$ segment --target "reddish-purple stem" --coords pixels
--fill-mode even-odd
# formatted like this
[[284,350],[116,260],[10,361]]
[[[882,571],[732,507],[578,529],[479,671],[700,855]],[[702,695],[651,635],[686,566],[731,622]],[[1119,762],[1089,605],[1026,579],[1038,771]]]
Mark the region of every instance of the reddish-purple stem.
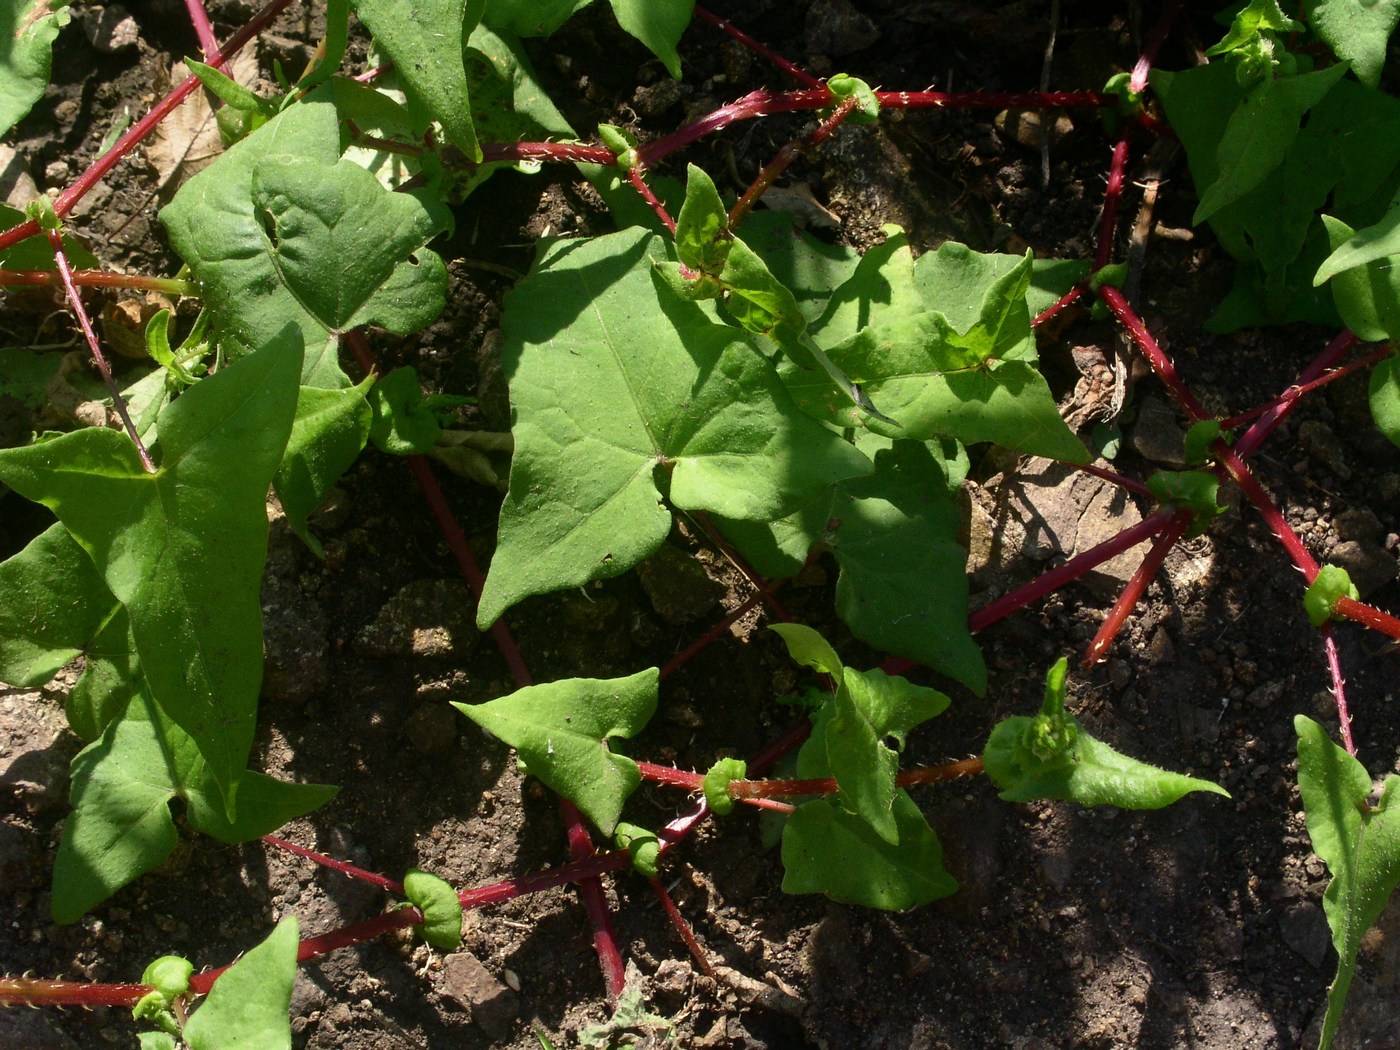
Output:
[[1103,660],[1137,603],[1171,551],[1190,526],[1193,516],[1190,511],[1182,510],[1174,514],[1126,585],[1109,613],[1105,618],[1081,661],[1083,667],[1091,667]]
[[[1234,445],[1237,454],[1246,459],[1261,445],[1276,426],[1292,411],[1294,401],[1286,401],[1268,410]],[[1344,329],[1333,338],[1323,352],[1300,373],[1296,382],[1302,384],[1318,379],[1331,367],[1340,361],[1359,340],[1354,333]]]
[[976,633],[1089,572],[1094,568],[1152,537],[1168,527],[1173,517],[1173,511],[1160,510],[1106,541],[1074,557],[1064,564],[1043,574],[1033,581],[973,612],[969,617],[969,631]]
[[658,877],[652,875],[649,879],[649,884],[661,903],[668,916],[702,971],[710,977],[714,977],[714,969],[702,947],[695,936],[689,924],[679,910],[664,885]]
[[[578,882],[578,894],[593,925],[593,943],[604,976],[607,995],[610,1002],[616,1002],[625,985],[625,965],[618,945],[606,895],[600,878],[590,878]],[[590,833],[579,810],[569,799],[559,796],[559,807],[564,819],[569,850],[574,861],[582,864],[597,855]]]
[[1400,619],[1369,605],[1346,596],[1340,596],[1333,605],[1334,612],[1343,617],[1371,628],[1396,640],[1400,640]]
[[704,512],[696,512],[695,517],[700,523],[710,540],[743,575],[759,594],[764,602],[778,619],[786,623],[793,619],[774,592],[774,586],[753,569],[733,546],[728,542],[714,525],[708,514]]
[[153,990],[152,986],[141,984],[110,984],[38,979],[25,977],[0,977],[0,1007],[23,1006],[72,1006],[88,1008],[99,1006],[130,1008]]
[[190,20],[206,61],[209,62],[219,51],[218,42],[202,0],[186,0],[186,5]]
[[663,680],[673,673],[721,636],[735,622],[754,607],[763,601],[763,593],[755,592],[718,622],[713,625],[694,642],[668,661],[660,670],[659,675]]
[[1154,499],[1156,498],[1149,488],[1143,483],[1127,477],[1113,470],[1091,464],[1072,463],[1061,460],[1063,464],[1077,470],[1093,475],[1145,498]]
[[1331,622],[1326,622],[1320,628],[1330,677],[1332,682],[1331,689],[1335,700],[1343,744],[1348,753],[1355,757],[1357,752],[1351,729],[1351,719],[1344,691],[1345,681],[1341,666],[1340,659]]
[[[144,117],[123,134],[111,148],[94,162],[77,180],[54,201],[54,210],[60,217],[64,216],[123,158],[194,91],[200,86],[200,81],[192,75],[170,92]],[[208,65],[217,68],[271,23],[293,0],[272,0],[227,42],[225,47],[209,58]],[[29,220],[0,234],[0,252],[41,232],[36,222]]]
[[737,227],[752,208],[777,179],[805,150],[822,142],[844,123],[857,106],[857,99],[853,96],[845,99],[812,131],[803,137],[790,141],[781,147],[773,159],[763,168],[750,186],[734,205],[729,214],[728,221],[731,228]]
[[1103,285],[1098,288],[1098,293],[1131,336],[1159,379],[1195,423],[1211,417],[1180,378],[1173,364],[1123,295],[1120,290],[1110,285]]
[[[131,275],[95,270],[72,270],[69,277],[77,287],[93,287],[156,291],[169,295],[194,296],[199,295],[199,287],[195,282],[138,275]],[[62,275],[56,271],[46,270],[16,270],[0,269],[0,286],[26,287],[63,285]]]
[[819,88],[822,82],[761,43],[746,33],[697,4],[693,10],[694,16],[698,19],[720,29],[754,53],[763,58],[798,82],[809,88]]
[[318,852],[281,838],[275,835],[270,834],[262,837],[264,842],[354,879],[378,886],[393,893],[402,895],[404,891],[402,883]]
[[662,222],[671,235],[675,236],[677,227],[675,221],[669,213],[663,203],[654,193],[646,182],[639,168],[635,166],[628,169],[628,177],[629,181]]
[[1116,221],[1124,182],[1128,150],[1129,128],[1125,125],[1113,150],[1094,262],[1095,272],[1106,266],[1112,256],[1116,229]]
[[58,230],[48,230],[48,238],[55,257],[56,267],[70,307],[78,321],[94,361],[113,400],[114,406],[128,435],[134,443],[143,469],[149,474],[156,474],[156,468],[138,434],[130,417],[125,400],[117,387],[106,358],[102,351],[74,280],[63,245],[62,236]]
[[[1221,429],[1235,429],[1285,406],[1290,406],[1303,396],[1346,376],[1373,366],[1393,354],[1394,350],[1387,344],[1357,360],[1332,370],[1313,380],[1296,383],[1271,401],[1221,422]],[[1258,445],[1257,441],[1250,445],[1251,450]],[[1240,451],[1238,443],[1235,450]]]
[[1031,323],[1033,328],[1037,327],[1050,320],[1077,302],[1085,293],[1085,287],[1076,285],[1063,295],[1058,300],[1035,317]]

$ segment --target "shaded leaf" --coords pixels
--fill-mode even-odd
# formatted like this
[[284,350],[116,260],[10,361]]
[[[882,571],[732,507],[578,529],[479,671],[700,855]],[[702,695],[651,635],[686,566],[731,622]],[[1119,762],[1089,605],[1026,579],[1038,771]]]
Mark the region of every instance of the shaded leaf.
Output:
[[331,389],[302,386],[298,394],[296,412],[288,442],[274,480],[278,496],[289,525],[317,555],[323,554],[320,543],[307,530],[307,520],[336,482],[357,458],[364,447],[370,432],[373,413],[365,397],[375,379],[368,376],[360,385],[351,388]]
[[1373,793],[1372,779],[1360,762],[1330,741],[1321,726],[1304,715],[1295,715],[1294,724],[1298,739],[1299,782],[1308,831],[1314,851],[1325,860],[1331,877],[1322,901],[1338,957],[1337,971],[1330,989],[1319,1047],[1325,1050],[1334,1039],[1351,983],[1361,939],[1381,914],[1400,879],[1400,776],[1386,775],[1377,803],[1368,802]]
[[1400,3],[1395,0],[1303,0],[1308,22],[1339,58],[1349,63],[1359,80],[1371,88],[1378,87],[1385,60],[1389,38],[1400,19]]
[[48,0],[0,0],[0,135],[7,134],[44,94],[49,82],[53,43],[60,29],[71,19],[68,2],[52,3]]

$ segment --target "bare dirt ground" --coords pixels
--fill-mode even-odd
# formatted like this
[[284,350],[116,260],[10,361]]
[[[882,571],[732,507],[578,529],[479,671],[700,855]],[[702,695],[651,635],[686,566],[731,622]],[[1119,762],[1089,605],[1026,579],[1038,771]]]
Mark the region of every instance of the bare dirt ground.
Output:
[[[701,975],[643,882],[623,877],[610,886],[620,938],[660,1022],[634,1028],[635,1045],[751,1048],[1114,1047],[1274,1048],[1299,1046],[1322,1003],[1335,961],[1320,903],[1327,873],[1308,847],[1295,780],[1294,713],[1336,724],[1320,647],[1299,606],[1297,574],[1247,508],[1178,549],[1106,663],[1071,678],[1072,707],[1090,731],[1134,756],[1222,782],[1234,798],[1194,796],[1160,813],[1089,811],[1063,804],[1005,805],[981,779],[919,794],[962,892],[911,914],[884,914],[780,893],[781,865],[750,814],[707,826],[663,874],[720,976]],[[487,700],[512,690],[501,656],[471,628],[470,599],[402,463],[367,451],[315,524],[328,552],[322,562],[276,524],[265,588],[269,669],[256,764],[276,775],[341,785],[336,800],[283,832],[290,839],[389,875],[422,866],[464,887],[540,870],[565,858],[563,827],[551,796],[446,704]],[[78,741],[63,727],[63,679],[41,693],[0,692],[0,972],[133,981],[152,957],[177,951],[200,967],[227,963],[292,911],[309,933],[375,915],[385,895],[255,842],[235,848],[190,835],[169,863],[69,928],[50,923],[47,884]],[[291,1005],[298,1048],[539,1048],[536,1030],[563,1048],[608,1015],[586,917],[572,890],[556,890],[469,915],[463,951],[444,957],[407,938],[382,940],[302,968]],[[806,211],[821,236],[868,247],[886,221],[904,225],[920,252],[945,241],[1066,258],[1089,257],[1111,140],[1093,116],[1059,122],[1044,187],[1039,150],[1010,114],[913,111],[872,128],[844,130],[790,173],[837,221]],[[1040,82],[1050,5],[756,0],[715,9],[816,74],[850,71],[881,87],[1030,90]],[[481,395],[469,426],[503,426],[490,353],[510,270],[526,271],[538,235],[610,228],[593,194],[563,169],[496,177],[461,207],[448,312],[415,340],[376,346],[386,362],[412,363],[445,391]],[[509,617],[537,679],[623,674],[666,661],[749,593],[734,571],[683,531],[648,573],[523,603]],[[1308,399],[1256,459],[1260,476],[1318,558],[1370,558],[1379,568],[1370,601],[1394,609],[1400,458],[1366,420],[1364,377]],[[1238,411],[1283,390],[1331,333],[1299,327],[1217,338],[1201,326],[1228,283],[1229,266],[1207,233],[1188,232],[1192,191],[1178,159],[1153,214],[1140,309],[1206,403]],[[530,52],[553,95],[577,129],[606,121],[660,134],[781,75],[703,25],[691,27],[682,51],[687,77],[679,86],[602,11],[589,10]],[[39,188],[67,184],[123,108],[138,115],[168,84],[170,56],[195,52],[176,3],[133,6],[135,42],[108,55],[71,30],[59,46],[53,90],[12,139]],[[725,751],[751,754],[791,726],[795,668],[757,618],[748,618],[665,683],[661,710],[632,753],[697,770]],[[956,692],[953,710],[910,738],[908,764],[977,754],[997,719],[1036,708],[1049,663],[1082,650],[1116,593],[1112,576],[1070,588],[980,635],[992,676],[985,701]],[[1051,503],[1060,553],[1041,526],[992,535],[1010,552],[977,566],[975,602],[1004,592],[1134,509],[1066,490]],[[105,264],[167,273],[148,169],[129,161],[77,225]],[[1400,768],[1397,651],[1354,629],[1340,631],[1361,754],[1373,774]],[[1138,6],[1066,1],[1050,86],[1093,89],[1135,58]],[[1400,932],[1385,924],[1368,940],[1344,1046],[1400,1046]],[[56,1049],[133,1043],[122,1013],[0,1012],[0,1046]],[[737,191],[802,124],[779,116],[708,139],[685,156]],[[1134,382],[1118,470],[1144,477],[1181,429],[1154,380]],[[1073,410],[1082,364],[1113,354],[1114,329],[1083,316],[1041,342],[1051,382]],[[792,615],[827,632],[853,667],[878,663],[831,614],[835,566],[820,563],[783,592]],[[448,476],[448,496],[480,558],[490,557],[499,494]],[[76,344],[65,319],[7,302],[0,320],[5,340]],[[315,22],[294,7],[258,52],[262,67],[305,60]],[[1015,462],[974,455],[979,505],[992,523],[1014,495]],[[9,556],[43,526],[43,516],[11,495],[0,502],[0,555]],[[677,792],[645,789],[631,803],[637,822],[655,826],[685,808]],[[1162,64],[1181,69],[1200,21],[1175,34]],[[252,12],[234,0],[211,6],[224,33]]]

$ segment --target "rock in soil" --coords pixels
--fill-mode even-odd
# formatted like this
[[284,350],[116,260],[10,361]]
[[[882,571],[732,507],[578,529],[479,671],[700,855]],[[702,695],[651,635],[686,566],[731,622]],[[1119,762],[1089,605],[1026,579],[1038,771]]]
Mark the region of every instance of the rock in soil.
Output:
[[460,658],[473,648],[480,636],[474,622],[475,604],[464,583],[452,580],[419,580],[405,586],[384,605],[373,623],[361,631],[354,642],[358,655],[383,658],[404,657]]
[[505,1039],[509,1034],[518,1011],[517,996],[491,973],[475,956],[468,952],[459,952],[447,957],[444,961],[439,989],[442,994],[469,1011],[473,1020],[492,1039]]

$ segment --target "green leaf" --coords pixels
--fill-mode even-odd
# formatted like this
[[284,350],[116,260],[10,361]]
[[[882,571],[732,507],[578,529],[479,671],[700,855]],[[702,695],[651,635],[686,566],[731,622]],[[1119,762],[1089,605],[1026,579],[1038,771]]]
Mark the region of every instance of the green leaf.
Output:
[[1359,595],[1346,570],[1336,565],[1323,565],[1305,592],[1303,599],[1304,608],[1310,622],[1315,627],[1321,627],[1336,615],[1334,611],[1337,599],[1345,596],[1359,601]]
[[441,411],[470,402],[469,398],[441,395],[423,395],[415,368],[404,366],[396,369],[380,379],[369,393],[369,402],[374,416],[369,436],[382,451],[398,455],[427,454],[437,443],[442,432]]
[[691,18],[695,0],[610,0],[615,15],[621,27],[648,47],[663,63],[673,78],[681,79],[681,66],[676,46]]
[[337,161],[341,142],[329,84],[283,112],[186,183],[160,215],[173,244],[200,281],[223,350],[234,356],[254,351],[290,323],[300,330],[307,346],[303,385],[334,388],[350,385],[336,361],[340,334],[358,325],[373,324],[404,335],[430,323],[443,308],[447,271],[438,255],[422,247],[440,228],[436,213],[408,193],[388,193],[372,174],[350,161]]
[[1335,1036],[1354,973],[1357,954],[1363,936],[1383,912],[1394,888],[1400,883],[1400,822],[1395,815],[1400,777],[1386,775],[1377,803],[1368,802],[1374,791],[1371,779],[1363,765],[1329,740],[1322,727],[1304,715],[1296,715],[1294,724],[1298,739],[1299,781],[1308,831],[1314,851],[1325,860],[1332,878],[1322,899],[1338,958],[1337,972],[1329,991],[1320,1047],[1326,1050]]
[[826,85],[834,98],[843,101],[848,98],[856,98],[856,106],[846,120],[855,125],[875,123],[879,118],[880,105],[875,93],[865,81],[847,74],[838,74],[827,79]]
[[[845,804],[866,820],[882,839],[896,846],[900,841],[894,806],[899,757],[909,730],[944,711],[950,702],[944,694],[877,670],[863,672],[848,668],[834,699],[833,714],[826,728],[825,740],[829,763]],[[894,747],[887,746],[886,739],[892,740]]]
[[[849,329],[857,318],[858,330],[829,349],[832,362],[901,425],[897,429],[832,403],[825,384],[790,368],[783,375],[799,406],[839,427],[864,426],[885,436],[918,439],[953,437],[965,443],[990,441],[1027,452],[1075,462],[1087,462],[1088,452],[1060,418],[1047,384],[1037,371],[1027,298],[1032,268],[1029,255],[982,289],[977,316],[960,332],[939,309],[911,310],[907,305],[916,289],[907,250],[888,255],[886,308],[856,307],[856,318],[845,320],[830,306],[820,336]],[[850,282],[869,285],[872,276],[859,268]],[[844,288],[833,295],[833,303],[843,300]]]
[[375,379],[368,377],[358,386],[341,389],[328,389],[304,386],[300,388],[290,436],[274,480],[278,496],[290,527],[319,555],[323,553],[320,544],[307,530],[307,520],[335,483],[358,457],[369,437],[373,412],[366,398]]
[[430,946],[446,952],[456,951],[463,941],[461,934],[463,907],[454,889],[442,878],[415,868],[409,870],[403,879],[404,895],[424,916],[424,921],[416,927]]
[[197,384],[160,413],[159,471],[146,474],[127,435],[108,429],[86,429],[28,447],[0,451],[0,478],[26,497],[49,507],[93,560],[110,590],[127,610],[140,658],[156,702],[198,744],[233,813],[234,790],[251,746],[262,667],[260,592],[268,529],[265,503],[269,485],[291,429],[301,357],[299,336],[293,332]]
[[1218,503],[1219,478],[1207,471],[1158,471],[1147,480],[1148,490],[1166,506],[1176,510],[1188,510],[1192,516],[1192,523],[1187,536],[1192,537],[1202,535],[1208,530],[1212,521],[1226,511],[1226,507]]
[[187,801],[187,819],[194,828],[228,843],[255,839],[320,806],[337,792],[326,785],[284,783],[253,771],[244,772],[240,785],[238,820],[231,822],[224,816],[219,784],[191,738],[166,718],[144,693],[136,694],[123,716],[109,725],[100,740],[88,746],[73,759],[70,797],[74,810],[66,822],[55,860],[52,910],[55,921],[70,923],[126,884],[161,863],[172,852],[178,837],[168,802],[177,796]]
[[[680,78],[681,72],[676,46],[691,17],[694,0],[609,0],[620,27],[649,47],[661,60],[673,77]],[[487,0],[484,20],[488,25],[524,36],[546,36],[551,34],[573,14],[587,6],[593,0]]]
[[1277,0],[1252,0],[1236,14],[1225,37],[1205,52],[1209,56],[1223,55],[1251,44],[1264,32],[1295,32],[1303,29],[1303,24],[1287,17],[1280,8]]
[[910,658],[959,681],[981,696],[986,690],[987,674],[981,653],[968,630],[968,586],[965,549],[959,542],[961,518],[955,493],[959,479],[951,476],[953,458],[920,442],[896,441],[890,449],[878,451],[873,476],[840,483],[793,516],[768,524],[719,519],[721,530],[759,571],[775,577],[789,576],[799,570],[811,549],[820,542],[832,551],[840,568],[836,592],[837,613],[859,638],[885,651]]
[[1378,87],[1386,56],[1388,40],[1400,18],[1400,4],[1395,0],[1303,0],[1307,19],[1319,37],[1330,46],[1339,59],[1348,62],[1359,80],[1371,88]]
[[1393,354],[1373,367],[1369,385],[1369,401],[1373,417],[1379,430],[1396,446],[1400,448],[1400,358]]
[[1250,90],[1241,104],[1231,116],[1217,147],[1218,179],[1204,189],[1192,222],[1199,225],[1223,207],[1237,200],[1260,183],[1281,163],[1297,136],[1303,115],[1321,100],[1346,71],[1346,65],[1337,65],[1324,70],[1278,79],[1266,78]]
[[[1321,215],[1333,252],[1318,271],[1316,283],[1330,279],[1333,300],[1344,323],[1363,339],[1376,341],[1400,337],[1400,207],[1393,205],[1379,223],[1355,233],[1349,225],[1329,215]],[[1383,385],[1386,361],[1372,373],[1372,396],[1373,414],[1384,432],[1384,405],[1377,411],[1377,384]]]
[[[1198,465],[1205,463],[1211,457],[1211,447],[1217,439],[1222,438],[1221,420],[1207,419],[1193,424],[1187,431],[1184,441],[1184,457],[1187,464]],[[1231,440],[1230,435],[1226,433],[1226,441]]]
[[836,652],[819,632],[807,625],[795,623],[770,624],[770,629],[782,638],[791,656],[796,662],[832,677],[839,687],[844,669]]
[[[934,251],[921,255],[914,264],[914,285],[926,308],[938,309],[956,330],[965,330],[978,321],[987,289],[1020,267],[1023,257],[1009,254],[977,252],[958,242],[946,241]],[[1030,282],[1025,294],[1028,311],[1033,319],[1089,275],[1091,264],[1080,260],[1033,259]],[[1024,359],[1035,361],[1035,341],[1029,341]]]
[[634,761],[610,751],[606,741],[613,737],[630,738],[642,729],[655,711],[659,673],[654,667],[625,678],[608,680],[574,679],[526,687],[504,698],[477,705],[453,703],[467,717],[516,750],[529,772],[569,799],[607,835],[613,834],[624,802],[641,781]]
[[729,232],[728,214],[712,179],[703,169],[692,164],[687,167],[686,197],[677,218],[675,245],[678,258],[683,265],[717,280],[723,270],[733,241]]
[[263,942],[249,951],[216,980],[204,1002],[188,1021],[183,1036],[193,1050],[291,1050],[291,1026],[288,1012],[295,978],[299,937],[298,921],[294,915],[287,915]]
[[87,554],[61,524],[54,524],[12,557],[0,563],[0,681],[20,688],[46,684],[60,668],[82,653],[109,620],[121,613],[121,608]]
[[617,826],[615,840],[619,848],[626,849],[632,854],[633,868],[645,877],[653,878],[657,876],[660,844],[657,834],[643,827],[623,822]]
[[140,983],[149,985],[168,1002],[188,992],[190,979],[194,969],[193,964],[187,959],[179,956],[167,955],[155,960],[145,968]]
[[1062,657],[1048,674],[1045,701],[1038,717],[1014,716],[995,725],[982,754],[986,772],[999,789],[1003,800],[1062,799],[1088,806],[1107,804],[1126,809],[1157,809],[1173,803],[1190,791],[1208,791],[1229,797],[1228,793],[1216,784],[1160,769],[1123,755],[1087,734],[1064,708],[1066,660]]
[[666,499],[679,508],[771,521],[794,511],[835,480],[871,471],[867,457],[797,410],[770,366],[736,330],[714,322],[697,305],[680,300],[652,276],[648,253],[662,251],[659,239],[644,231],[632,230],[585,241],[556,242],[506,300],[502,357],[513,401],[515,446],[509,490],[501,512],[500,536],[478,612],[478,622],[487,625],[522,597],[621,574],[659,547],[672,526]]
[[473,162],[482,159],[477,136],[471,118],[472,109],[464,58],[464,46],[482,16],[485,0],[352,0],[352,8],[394,66],[411,99],[442,124],[449,140]]
[[179,1045],[175,1037],[168,1033],[162,1032],[143,1031],[137,1033],[139,1044],[139,1050],[178,1050]]
[[953,894],[959,886],[943,866],[941,844],[907,791],[896,791],[891,809],[897,834],[898,846],[881,837],[867,821],[849,812],[833,799],[820,799],[804,803],[788,818],[783,831],[781,855],[785,870],[783,890],[788,893],[823,893],[835,901],[894,911],[906,910]]
[[23,118],[44,94],[49,82],[53,43],[60,29],[68,23],[71,16],[68,2],[45,0],[0,0],[0,71],[0,135],[4,135]]
[[853,248],[829,244],[795,227],[793,215],[787,211],[762,210],[749,214],[743,221],[743,239],[748,246],[758,253],[776,279],[792,292],[804,316],[811,322],[820,317],[829,296],[851,276],[862,258]]
[[98,739],[113,720],[121,716],[136,693],[145,686],[128,615],[118,605],[116,610],[85,648],[85,669],[65,700],[65,712],[73,732],[86,742]]
[[703,793],[709,808],[718,815],[727,815],[733,811],[737,801],[728,794],[729,783],[737,779],[744,779],[747,775],[747,764],[742,760],[731,758],[722,758],[715,763],[706,774],[703,783]]

